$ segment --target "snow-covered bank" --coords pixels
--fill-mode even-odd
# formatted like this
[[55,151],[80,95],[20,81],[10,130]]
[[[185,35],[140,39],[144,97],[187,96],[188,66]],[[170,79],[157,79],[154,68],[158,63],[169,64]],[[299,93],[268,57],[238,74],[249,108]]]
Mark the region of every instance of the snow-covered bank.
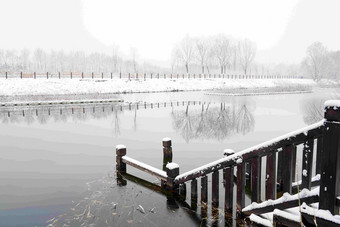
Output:
[[148,92],[175,91],[211,90],[216,89],[258,88],[275,87],[282,85],[287,86],[291,85],[314,86],[318,85],[313,80],[307,79],[180,79],[176,80],[166,79],[133,80],[117,79],[100,80],[96,79],[13,79],[0,79],[0,96],[34,95],[54,95],[77,94],[96,94],[119,93]]

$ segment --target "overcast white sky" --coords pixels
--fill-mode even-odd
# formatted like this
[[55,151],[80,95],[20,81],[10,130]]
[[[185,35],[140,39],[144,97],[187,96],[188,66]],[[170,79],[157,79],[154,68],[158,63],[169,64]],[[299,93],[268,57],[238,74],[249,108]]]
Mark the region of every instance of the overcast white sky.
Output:
[[321,41],[330,49],[340,49],[340,34],[339,30],[340,20],[340,0],[334,0],[237,0],[114,0],[0,0],[1,11],[0,16],[0,48],[26,48],[64,49],[68,51],[81,49],[88,51],[96,50],[110,52],[110,46],[114,44],[119,45],[122,52],[128,55],[131,47],[137,48],[140,57],[163,62],[168,60],[174,44],[180,40],[186,35],[195,36],[206,36],[223,33],[238,38],[247,38],[256,42],[259,50],[257,61],[264,62],[299,62],[304,55],[306,47],[315,41]]

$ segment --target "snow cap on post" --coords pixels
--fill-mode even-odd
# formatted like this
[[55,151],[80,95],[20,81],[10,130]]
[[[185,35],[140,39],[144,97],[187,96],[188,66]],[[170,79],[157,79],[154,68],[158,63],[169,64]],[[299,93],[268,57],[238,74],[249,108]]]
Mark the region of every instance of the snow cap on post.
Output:
[[117,145],[116,148],[116,154],[119,156],[125,156],[126,154],[126,146],[124,145]]
[[223,154],[225,156],[229,156],[235,153],[235,151],[231,149],[224,149]]
[[325,109],[325,114],[324,116],[327,121],[340,121],[340,100],[329,100],[324,103]]
[[171,147],[172,143],[171,142],[171,138],[165,137],[167,138],[163,138],[162,143],[163,143],[163,147]]

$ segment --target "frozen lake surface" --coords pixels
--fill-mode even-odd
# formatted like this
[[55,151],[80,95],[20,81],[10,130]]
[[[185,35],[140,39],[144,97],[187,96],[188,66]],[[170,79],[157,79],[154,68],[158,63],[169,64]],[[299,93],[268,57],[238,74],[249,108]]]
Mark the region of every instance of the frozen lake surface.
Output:
[[[173,162],[180,164],[181,173],[195,168],[222,157],[224,149],[229,148],[238,151],[268,140],[320,120],[323,100],[337,97],[336,90],[316,90],[310,94],[299,94],[241,97],[217,96],[207,96],[200,92],[154,93],[118,95],[126,102],[131,102],[131,110],[125,105],[123,112],[118,104],[103,104],[76,106],[27,107],[0,111],[0,226],[45,226],[52,223],[57,227],[69,223],[76,225],[76,221],[88,224],[123,226],[130,225],[135,226],[191,226],[200,225],[200,220],[191,212],[162,195],[129,181],[126,186],[118,186],[114,176],[115,154],[115,145],[126,144],[128,156],[162,170],[162,138],[168,137],[172,138]],[[128,173],[135,175],[153,182],[158,182],[156,178],[146,175],[128,166]],[[144,102],[153,104],[153,108],[143,109]],[[171,101],[174,105],[163,107],[162,103]],[[190,101],[189,105],[182,105],[182,101]],[[137,111],[135,103],[139,102],[139,107]],[[156,106],[160,101],[161,107]]]

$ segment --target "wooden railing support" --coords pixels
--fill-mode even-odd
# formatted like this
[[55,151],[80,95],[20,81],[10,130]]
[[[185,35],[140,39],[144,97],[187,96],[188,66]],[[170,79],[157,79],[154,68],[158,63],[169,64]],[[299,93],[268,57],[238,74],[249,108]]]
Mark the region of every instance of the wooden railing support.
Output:
[[167,188],[168,189],[174,191],[178,190],[179,185],[174,184],[174,180],[179,174],[179,165],[175,163],[168,163],[166,166],[167,180],[167,184],[166,182]]
[[241,213],[243,207],[244,209],[245,205],[245,162],[242,161],[242,159],[241,159],[241,163],[238,163],[237,166],[237,197],[236,204],[237,212],[240,213]]
[[271,199],[276,199],[276,181],[277,183],[276,176],[276,152],[272,152],[272,153],[267,155],[266,174],[266,200]]
[[[169,138],[163,138],[162,142],[163,146],[163,170],[166,171],[166,166],[167,164],[172,162],[172,149],[171,144],[172,146],[171,139]],[[161,187],[165,187],[167,183],[167,182],[162,180],[161,183]]]
[[251,164],[251,192],[252,190],[251,201],[254,202],[259,202],[260,200],[260,196],[261,192],[260,188],[261,180],[261,162],[262,158],[260,157],[256,157],[252,159]]
[[339,207],[336,202],[337,198],[340,194],[340,101],[338,100],[335,101],[331,100],[325,102],[325,124],[323,138],[323,151],[321,167],[321,175],[320,194],[320,198],[319,209],[329,210],[333,215],[339,213]]
[[126,155],[126,147],[123,145],[117,145],[116,148],[116,171],[120,173],[126,173],[126,163],[123,162],[122,157]]

